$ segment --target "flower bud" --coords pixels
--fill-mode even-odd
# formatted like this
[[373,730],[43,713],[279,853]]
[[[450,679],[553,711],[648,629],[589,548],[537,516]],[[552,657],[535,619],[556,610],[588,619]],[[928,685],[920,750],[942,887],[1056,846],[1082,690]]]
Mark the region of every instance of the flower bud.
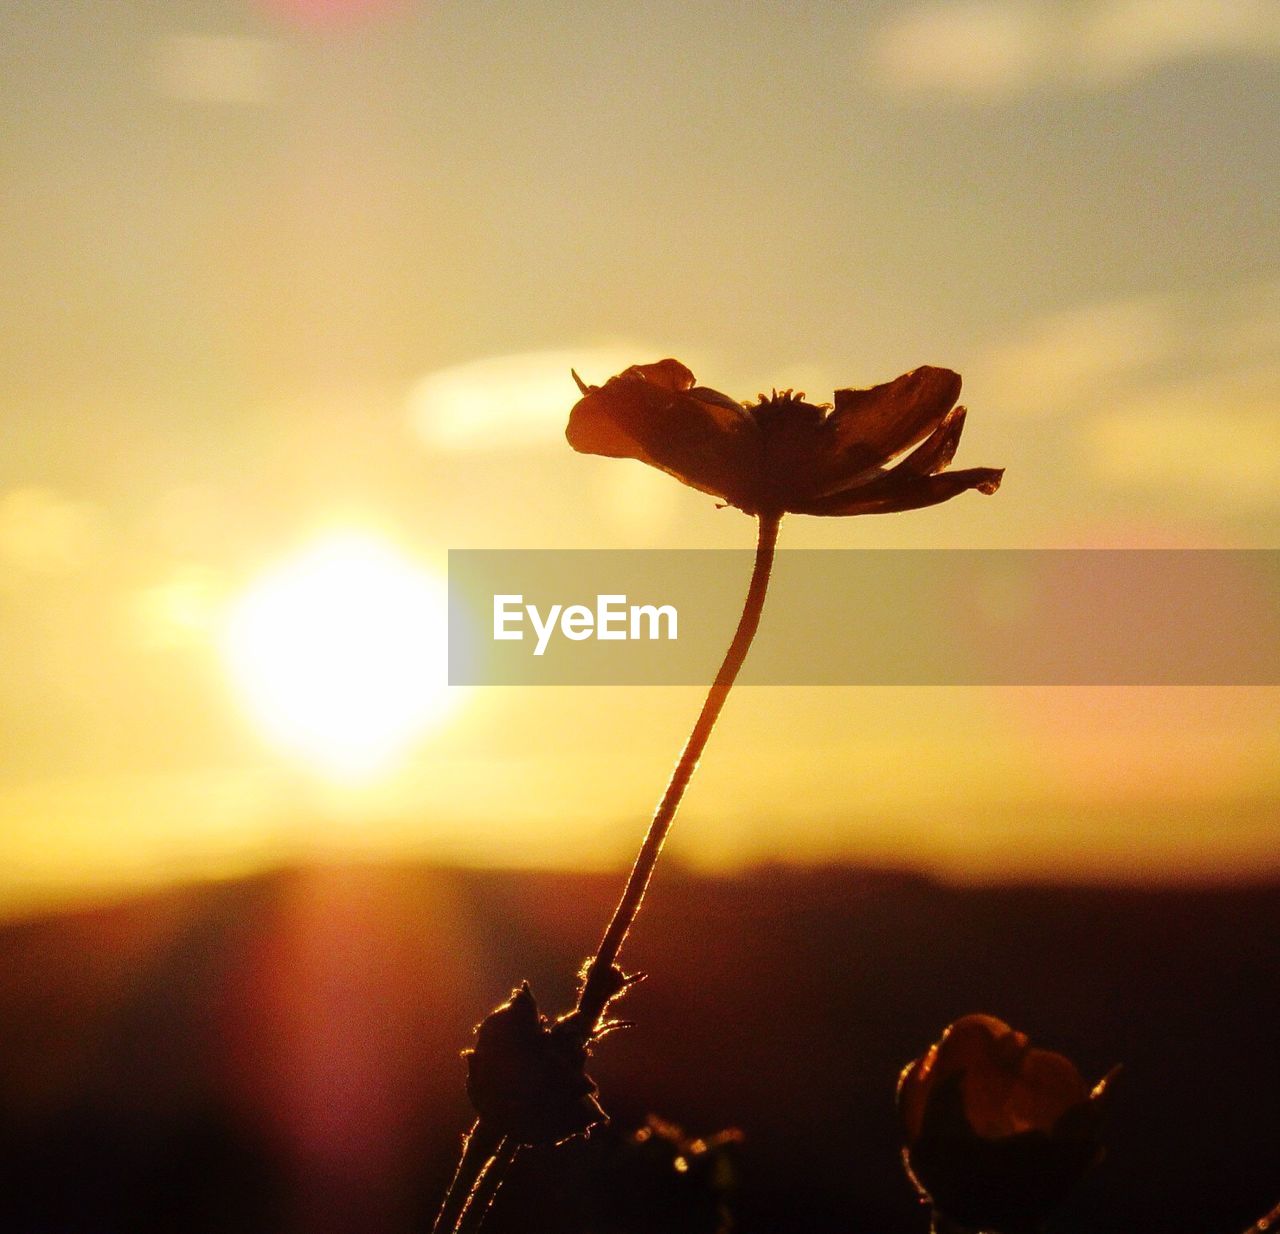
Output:
[[510,999],[485,1018],[478,1028],[475,1048],[464,1053],[468,1064],[467,1092],[477,1113],[494,1131],[523,1145],[556,1144],[607,1120],[595,1098],[596,1086],[585,1072],[586,1050],[581,1038],[571,1032],[559,1031],[541,1015],[527,983],[515,990]]
[[1109,1076],[1090,1091],[1073,1062],[1059,1054],[1030,1047],[1026,1036],[991,1016],[969,1015],[952,1024],[926,1054],[903,1070],[898,1087],[898,1105],[905,1132],[904,1164],[914,1185],[949,1221],[975,1229],[1021,1234],[1034,1229],[1103,1155],[1098,1133]]

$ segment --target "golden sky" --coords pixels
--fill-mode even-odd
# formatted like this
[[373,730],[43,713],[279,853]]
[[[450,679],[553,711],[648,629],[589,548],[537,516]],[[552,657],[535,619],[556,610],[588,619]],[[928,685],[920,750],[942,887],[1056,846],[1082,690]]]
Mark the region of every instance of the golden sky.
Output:
[[[214,875],[322,854],[596,866],[624,861],[676,755],[699,698],[686,689],[477,689],[428,718],[377,773],[344,777],[271,729],[228,665],[227,627],[252,587],[350,535],[439,576],[450,547],[749,547],[751,522],[641,465],[575,456],[562,442],[573,367],[596,383],[629,364],[671,354],[735,397],[796,385],[817,399],[930,362],[962,371],[970,417],[959,464],[1008,467],[1000,494],[885,518],[786,521],[784,547],[1277,547],[1280,521],[1280,263],[1277,235],[1280,10],[1272,0],[959,0],[937,3],[431,3],[424,0],[70,0],[0,9],[4,114],[0,268],[8,294],[0,338],[0,911],[155,880]],[[696,864],[840,859],[914,865],[952,877],[1235,878],[1275,873],[1280,846],[1280,696],[1268,689],[798,689],[747,689],[731,701],[671,841]],[[303,672],[287,690],[334,691]],[[429,624],[408,660],[440,644]]]

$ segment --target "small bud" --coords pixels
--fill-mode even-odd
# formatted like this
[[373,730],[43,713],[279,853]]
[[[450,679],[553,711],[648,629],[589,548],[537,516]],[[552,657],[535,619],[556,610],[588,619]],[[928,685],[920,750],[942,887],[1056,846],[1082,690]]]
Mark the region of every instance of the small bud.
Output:
[[1030,1047],[1026,1036],[993,1017],[972,1014],[953,1023],[930,1050],[903,1071],[898,1088],[898,1104],[905,1131],[904,1163],[915,1187],[950,1221],[969,1228],[1020,1234],[1034,1230],[1102,1156],[1099,1132],[1106,1088],[1114,1072],[1090,1091],[1074,1064],[1062,1055]]
[[555,1029],[541,1014],[526,982],[478,1026],[475,1048],[464,1053],[468,1066],[467,1092],[480,1118],[501,1135],[526,1145],[555,1144],[581,1134],[607,1119],[596,1099],[597,1087],[585,1072],[586,1050],[578,1037]]

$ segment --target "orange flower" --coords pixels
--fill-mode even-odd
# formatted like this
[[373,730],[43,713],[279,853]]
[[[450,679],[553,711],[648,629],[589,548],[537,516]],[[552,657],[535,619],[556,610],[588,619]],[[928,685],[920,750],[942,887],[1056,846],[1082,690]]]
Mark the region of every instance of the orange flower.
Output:
[[751,514],[799,513],[830,516],[893,512],[938,504],[970,488],[993,494],[1001,483],[1002,469],[983,468],[946,472],[960,440],[966,409],[955,406],[962,381],[957,373],[925,366],[874,388],[836,390],[833,409],[804,402],[804,395],[785,391],[746,405],[712,389],[696,386],[692,371],[672,358],[632,367],[600,386],[587,386],[574,374],[583,396],[571,411],[566,437],[578,452],[638,459]]
[[951,1220],[969,1227],[1012,1234],[1033,1229],[1102,1155],[1097,1133],[1109,1076],[1090,1091],[1073,1062],[1059,1054],[1030,1047],[1026,1036],[991,1016],[969,1015],[952,1024],[926,1054],[905,1069],[899,1081],[898,1104],[905,1131],[904,1161],[916,1188]]

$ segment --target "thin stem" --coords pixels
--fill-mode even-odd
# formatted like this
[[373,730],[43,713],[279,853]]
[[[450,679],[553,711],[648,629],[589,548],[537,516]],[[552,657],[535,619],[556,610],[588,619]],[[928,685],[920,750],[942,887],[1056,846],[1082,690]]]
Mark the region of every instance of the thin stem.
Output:
[[651,823],[619,901],[586,974],[575,1016],[589,1036],[597,1027],[610,998],[618,992],[615,962],[641,905],[664,842],[687,787],[757,631],[770,577],[781,514],[763,513],[759,517],[759,531],[754,569],[738,626]]
[[481,1120],[477,1120],[464,1138],[463,1151],[451,1183],[432,1228],[432,1234],[452,1234],[482,1173],[502,1142],[502,1138],[487,1127]]
[[1267,1214],[1250,1227],[1246,1234],[1267,1234],[1280,1228],[1280,1205],[1278,1205]]
[[[584,1039],[594,1033],[611,998],[620,990],[615,962],[642,902],[664,842],[685,791],[757,631],[770,578],[781,514],[761,514],[754,569],[738,626],[648,830],[619,901],[588,970],[573,1017]],[[472,1234],[479,1229],[520,1147],[516,1140],[501,1137],[478,1119],[466,1139],[461,1159],[431,1234]]]
[[519,1143],[509,1137],[504,1137],[499,1143],[477,1178],[454,1228],[455,1234],[472,1234],[479,1230],[506,1175],[520,1148]]

